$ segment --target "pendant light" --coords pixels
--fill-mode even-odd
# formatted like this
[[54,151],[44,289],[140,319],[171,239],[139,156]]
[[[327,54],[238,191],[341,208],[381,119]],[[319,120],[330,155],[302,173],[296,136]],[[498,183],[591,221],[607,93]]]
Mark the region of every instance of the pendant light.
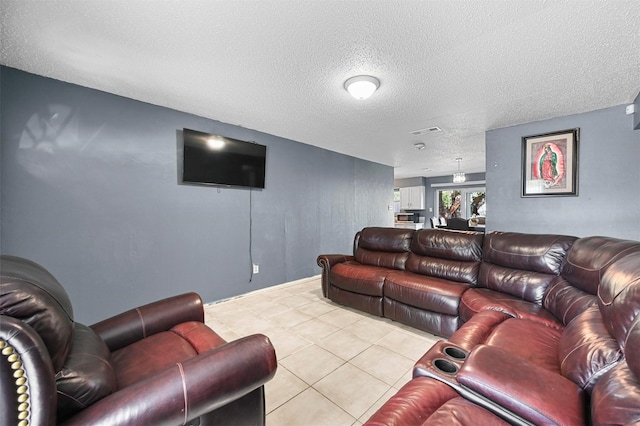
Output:
[[462,183],[466,181],[465,173],[460,171],[460,163],[462,160],[462,158],[455,158],[458,163],[458,171],[453,174],[453,183]]

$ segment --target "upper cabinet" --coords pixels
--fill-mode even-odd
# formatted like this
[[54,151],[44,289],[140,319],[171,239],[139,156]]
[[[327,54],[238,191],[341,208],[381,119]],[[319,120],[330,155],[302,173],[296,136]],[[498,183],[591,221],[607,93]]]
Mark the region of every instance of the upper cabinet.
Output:
[[413,187],[406,187],[400,188],[400,209],[407,210],[425,210],[425,186],[415,186]]

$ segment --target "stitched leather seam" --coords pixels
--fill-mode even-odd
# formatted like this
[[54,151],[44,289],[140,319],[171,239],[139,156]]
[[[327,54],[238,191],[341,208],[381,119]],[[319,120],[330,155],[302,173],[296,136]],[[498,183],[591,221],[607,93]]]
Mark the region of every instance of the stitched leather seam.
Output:
[[177,365],[179,370],[182,382],[183,391],[184,403],[184,416],[183,425],[187,424],[188,418],[188,402],[186,385],[184,372],[183,367],[181,363],[177,363],[176,365]]
[[142,329],[143,338],[146,338],[147,336],[146,331],[146,327],[144,319],[142,314],[139,308],[136,308],[136,311],[139,317]]

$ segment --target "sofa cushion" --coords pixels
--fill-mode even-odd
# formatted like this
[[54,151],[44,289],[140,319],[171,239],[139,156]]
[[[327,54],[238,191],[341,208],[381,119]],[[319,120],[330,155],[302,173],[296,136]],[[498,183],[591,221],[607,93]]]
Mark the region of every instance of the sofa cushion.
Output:
[[502,312],[493,310],[483,310],[474,315],[470,320],[466,322],[449,338],[449,342],[466,350],[469,351],[476,346],[485,342],[496,326],[502,322],[512,318],[512,317]]
[[591,396],[591,421],[593,426],[616,425],[639,425],[640,419],[640,380],[635,376],[624,362],[620,362],[600,377],[593,389]]
[[622,358],[623,354],[617,343],[609,333],[604,325],[598,306],[592,306],[568,324],[563,331],[558,350],[561,370],[562,374],[576,383],[589,393],[598,378]]
[[558,357],[558,349],[562,331],[558,329],[549,327],[537,322],[512,318],[505,320],[496,326],[485,342],[486,345],[502,349],[507,354],[515,360],[524,360],[528,363],[559,374],[561,373]]
[[543,302],[543,306],[564,324],[568,324],[574,318],[592,306],[597,305],[597,300],[596,296],[572,286],[564,277],[559,276],[554,278],[548,289]]
[[377,411],[364,425],[369,426],[439,425],[465,425],[476,424],[501,426],[509,424],[485,409],[462,398],[454,390],[443,383],[435,380],[423,377],[418,377],[408,382]]
[[627,336],[625,348],[625,358],[619,362],[598,379],[591,393],[591,418],[593,425],[609,425],[613,424],[622,425],[632,425],[640,424],[640,316],[637,316],[632,324]]
[[331,284],[337,287],[354,293],[382,297],[385,278],[392,270],[385,267],[367,265],[363,265],[354,261],[349,261],[337,264],[331,269],[330,276],[330,280]]
[[562,276],[572,285],[577,288],[592,294],[596,294],[599,285],[604,272],[612,263],[628,254],[640,250],[640,242],[619,239],[608,237],[603,237],[596,236],[592,237],[585,237],[576,241],[567,254],[564,265],[562,269]]
[[533,271],[514,269],[492,264],[486,262],[482,262],[478,279],[479,286],[497,291],[506,294],[515,296],[523,300],[540,305],[542,305],[545,294],[555,276]]
[[559,275],[566,253],[576,239],[575,237],[559,235],[529,234],[493,232],[484,237],[483,260],[492,264],[503,266],[509,268],[537,272],[545,274]]
[[357,262],[364,265],[369,265],[382,267],[386,268],[403,270],[408,256],[409,248],[412,236],[415,231],[406,229],[386,228],[365,228],[357,234],[354,243],[354,257]]
[[471,232],[451,232],[446,230],[432,229],[423,229],[415,232],[410,245],[411,252],[417,255],[457,261],[478,262],[482,261],[482,247],[484,234]]
[[489,411],[461,397],[457,397],[448,401],[441,406],[423,423],[424,425],[435,426],[439,425],[446,426],[488,425],[495,426],[506,426],[510,424]]
[[468,321],[479,312],[486,310],[493,310],[502,312],[515,318],[526,319],[540,323],[550,327],[562,328],[563,324],[549,312],[540,305],[527,301],[515,296],[501,292],[484,288],[471,288],[463,293],[460,305],[460,316],[464,321]]
[[110,362],[110,352],[103,340],[90,328],[82,324],[75,323],[71,350],[63,366],[55,375],[58,400],[57,410],[58,416],[58,421],[65,419],[115,391],[116,387],[116,380],[115,373]]
[[469,289],[469,285],[464,284],[428,276],[420,275],[405,271],[393,271],[386,276],[384,287],[384,297],[398,301],[411,306],[434,312],[457,316],[461,297],[465,290]]
[[628,335],[633,323],[640,313],[640,251],[635,251],[611,264],[604,273],[601,284],[598,288],[598,302],[603,321],[609,332],[616,340],[620,347],[624,349]]
[[534,424],[573,425],[587,425],[587,408],[586,393],[574,383],[561,375],[521,359],[515,358],[510,352],[491,346],[481,345],[473,349],[455,377],[460,384],[466,387]]
[[414,230],[395,228],[372,227],[368,227],[359,232],[355,242],[358,248],[374,251],[378,251],[396,253],[408,252],[414,232]]
[[[171,330],[155,334],[127,346],[112,353],[112,364],[115,370],[118,389],[124,388],[154,375],[177,363],[193,358],[199,353],[205,352],[224,344],[224,340],[203,323],[193,322],[193,327],[180,324]],[[198,342],[194,347],[192,341]],[[182,336],[188,334],[187,338]]]

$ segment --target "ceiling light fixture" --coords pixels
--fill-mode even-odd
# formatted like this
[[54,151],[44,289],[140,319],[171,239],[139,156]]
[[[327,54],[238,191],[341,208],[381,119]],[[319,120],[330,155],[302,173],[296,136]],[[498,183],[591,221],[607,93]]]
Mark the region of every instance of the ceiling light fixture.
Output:
[[424,143],[419,143],[421,142],[417,143],[416,143],[413,145],[416,150],[422,150],[426,147]]
[[376,78],[371,76],[362,75],[350,78],[346,80],[344,86],[347,91],[355,98],[359,100],[363,100],[369,98],[377,89],[380,85],[380,81]]
[[458,163],[458,171],[454,173],[453,174],[453,183],[462,183],[466,181],[465,173],[460,171],[460,163],[462,160],[462,158],[455,158]]

